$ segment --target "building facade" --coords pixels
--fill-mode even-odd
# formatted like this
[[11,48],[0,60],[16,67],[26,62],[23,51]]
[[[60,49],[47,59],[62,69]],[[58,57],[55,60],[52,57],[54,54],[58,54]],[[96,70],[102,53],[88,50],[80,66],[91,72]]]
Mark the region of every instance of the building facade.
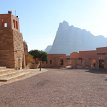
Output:
[[42,62],[42,67],[53,68],[59,68],[67,66],[66,65],[66,54],[48,54],[48,61],[46,62]]
[[25,67],[25,55],[24,48],[23,39],[22,35],[20,31],[19,20],[18,16],[16,16],[12,15],[12,12],[10,11],[9,10],[7,14],[0,14],[0,66],[4,66],[8,68],[12,68],[21,69]]
[[81,68],[85,69],[83,68],[87,69],[85,68],[90,69],[98,69],[102,68],[103,69],[107,69],[107,47],[103,47],[99,48],[96,48],[96,50],[83,51],[75,52],[71,53],[70,56],[66,56],[66,54],[48,54],[48,60],[47,62],[43,62],[42,65],[42,67],[53,68],[57,68],[66,67],[70,65],[72,69],[73,68]]
[[98,69],[102,68],[107,69],[107,47],[102,47],[100,48],[96,48],[96,50],[84,51],[80,51],[77,53],[78,52],[71,53],[71,54],[70,57],[71,55],[72,68],[93,68]]
[[100,47],[102,48],[98,48],[96,49],[97,53],[97,61],[96,59],[97,63],[97,68],[102,68],[103,70],[103,68],[107,69],[107,47]]

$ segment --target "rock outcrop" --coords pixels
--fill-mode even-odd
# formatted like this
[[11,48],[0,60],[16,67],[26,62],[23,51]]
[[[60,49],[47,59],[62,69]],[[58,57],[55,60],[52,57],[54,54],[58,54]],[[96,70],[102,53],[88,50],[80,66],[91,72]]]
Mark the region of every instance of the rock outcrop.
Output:
[[65,21],[63,21],[63,22],[59,24],[59,27],[57,32],[56,35],[55,39],[52,46],[53,47],[49,47],[50,50],[48,50],[48,53],[53,54],[69,54],[73,52],[76,52],[86,50],[93,50],[97,48],[98,47],[102,47],[107,46],[107,38],[104,38],[106,37],[99,35],[101,36],[95,36],[91,33],[90,32],[85,30],[86,29],[81,29],[77,27],[72,26],[68,26],[70,25]]

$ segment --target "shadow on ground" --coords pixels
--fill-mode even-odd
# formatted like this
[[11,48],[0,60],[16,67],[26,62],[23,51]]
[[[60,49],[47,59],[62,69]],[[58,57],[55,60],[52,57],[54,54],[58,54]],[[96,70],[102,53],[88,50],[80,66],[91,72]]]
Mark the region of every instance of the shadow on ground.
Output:
[[85,71],[88,72],[98,74],[107,74],[107,69],[90,69]]

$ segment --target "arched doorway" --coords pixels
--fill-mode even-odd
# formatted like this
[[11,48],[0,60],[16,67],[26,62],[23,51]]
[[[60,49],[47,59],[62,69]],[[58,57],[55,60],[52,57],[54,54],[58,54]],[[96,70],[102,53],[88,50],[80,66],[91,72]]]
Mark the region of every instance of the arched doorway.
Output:
[[101,59],[99,61],[99,68],[104,68],[104,61],[105,60]]
[[60,61],[60,65],[63,66],[64,62],[62,58]]
[[97,60],[93,59],[91,61],[91,67],[94,68],[96,67],[96,61]]

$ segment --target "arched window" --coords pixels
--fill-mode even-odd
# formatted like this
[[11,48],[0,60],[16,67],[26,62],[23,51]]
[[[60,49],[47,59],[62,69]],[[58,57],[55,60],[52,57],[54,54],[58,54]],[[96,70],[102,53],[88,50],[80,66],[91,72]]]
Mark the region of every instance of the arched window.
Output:
[[15,20],[13,20],[13,23],[15,29]]
[[4,27],[8,27],[8,24],[6,23],[4,23]]
[[18,22],[16,20],[16,29],[18,29]]
[[8,23],[3,21],[5,20],[3,19],[1,20],[2,24],[2,27],[8,27]]

